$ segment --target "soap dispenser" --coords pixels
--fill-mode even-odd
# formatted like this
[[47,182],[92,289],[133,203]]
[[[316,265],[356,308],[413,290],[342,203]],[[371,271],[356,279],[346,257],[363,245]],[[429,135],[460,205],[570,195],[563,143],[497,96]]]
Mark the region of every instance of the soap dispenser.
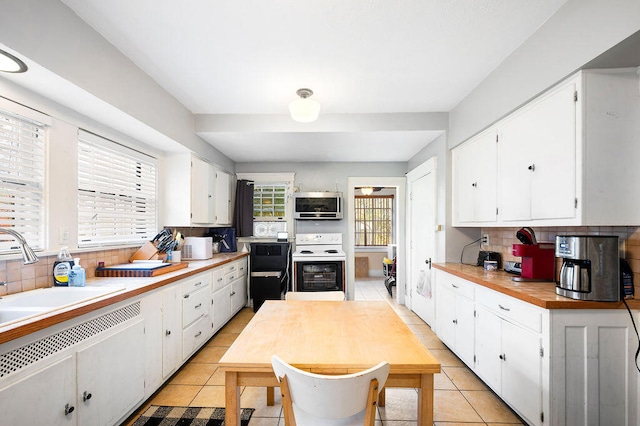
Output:
[[74,265],[69,275],[69,285],[75,287],[84,287],[86,284],[86,273],[84,269],[80,264],[80,258],[74,258]]

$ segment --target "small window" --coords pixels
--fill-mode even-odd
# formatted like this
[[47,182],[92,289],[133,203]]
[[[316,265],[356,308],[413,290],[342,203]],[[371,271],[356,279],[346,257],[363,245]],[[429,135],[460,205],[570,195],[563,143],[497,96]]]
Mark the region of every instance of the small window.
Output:
[[156,160],[146,155],[81,130],[79,137],[78,150],[78,225],[78,247],[132,244],[139,244],[152,238],[157,231],[157,215]]
[[[9,228],[20,233],[34,250],[44,248],[44,216],[45,156],[46,149],[45,138],[45,129],[43,124],[24,117],[0,110],[0,227]],[[0,234],[0,253],[7,253],[16,251],[18,247],[14,238],[4,234]]]
[[255,221],[284,220],[286,216],[287,184],[256,184],[254,186],[253,216]]
[[355,246],[384,246],[393,243],[393,207],[394,195],[383,195],[379,196],[355,196]]

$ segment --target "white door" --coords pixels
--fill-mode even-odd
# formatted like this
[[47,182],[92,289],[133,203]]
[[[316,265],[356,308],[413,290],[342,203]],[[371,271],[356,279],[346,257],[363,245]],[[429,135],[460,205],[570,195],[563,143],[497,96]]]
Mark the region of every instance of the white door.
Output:
[[435,318],[435,305],[433,295],[433,289],[431,277],[431,261],[434,256],[435,246],[436,200],[436,168],[435,157],[425,163],[416,170],[407,174],[409,214],[407,231],[408,249],[408,257],[409,262],[408,269],[410,308],[427,323],[433,327]]

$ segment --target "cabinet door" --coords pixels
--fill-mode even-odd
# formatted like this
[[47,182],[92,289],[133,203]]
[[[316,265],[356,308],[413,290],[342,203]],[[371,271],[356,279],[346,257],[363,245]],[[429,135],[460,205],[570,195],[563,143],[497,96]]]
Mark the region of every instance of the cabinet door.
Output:
[[574,97],[576,90],[576,83],[571,83],[549,95],[542,100],[528,113],[532,115],[532,121],[542,124],[536,127],[535,138],[536,149],[532,151],[532,163],[535,167],[535,171],[531,174],[531,219],[558,219],[575,217],[576,211],[575,205],[576,189],[576,104]]
[[141,319],[114,334],[105,338],[90,346],[77,352],[77,369],[78,425],[114,425],[126,414],[143,399],[144,393],[143,338],[145,322]]
[[542,359],[540,354],[541,340],[539,336],[506,321],[502,321],[502,391],[501,396],[516,408],[529,422],[537,422],[542,411],[542,388],[541,383]]
[[496,131],[486,131],[454,151],[454,174],[455,184],[454,193],[456,210],[455,215],[459,222],[465,223],[482,222],[491,222],[496,220],[496,209],[497,205],[496,196],[497,160]]
[[217,330],[221,328],[228,320],[231,316],[231,286],[229,285],[213,293],[213,319],[214,329]]
[[215,215],[215,201],[214,196],[215,174],[212,169],[211,165],[193,156],[191,163],[191,223],[198,223],[209,224],[214,223]]
[[501,393],[501,375],[502,361],[500,357],[502,355],[501,346],[501,319],[479,304],[476,308],[476,326],[475,371],[496,393]]
[[504,221],[575,218],[576,174],[576,105],[574,99],[576,84],[572,82],[550,92],[507,119],[500,126],[500,137],[498,145],[498,198],[500,217]]
[[231,285],[231,315],[236,313],[246,305],[247,297],[247,287],[246,280],[243,276],[233,282]]
[[436,327],[438,337],[448,346],[452,349],[455,349],[455,294],[445,286],[438,283],[436,310]]
[[463,296],[457,295],[455,311],[456,319],[456,324],[455,347],[456,353],[468,366],[474,366],[475,321],[474,312],[475,309],[473,301]]
[[173,285],[162,292],[162,309],[163,313],[162,318],[162,323],[163,327],[162,334],[163,338],[162,353],[162,373],[163,379],[167,377],[177,369],[182,359],[182,328],[181,324],[182,318],[182,308],[181,287],[178,285]]
[[[72,355],[61,360],[5,388],[0,391],[0,423],[4,425],[74,425],[76,416],[74,380],[74,364]],[[65,406],[73,407],[73,412],[65,415]]]
[[230,205],[230,175],[220,171],[216,171],[215,186],[215,224],[226,225],[231,224],[232,221],[230,215],[231,210]]

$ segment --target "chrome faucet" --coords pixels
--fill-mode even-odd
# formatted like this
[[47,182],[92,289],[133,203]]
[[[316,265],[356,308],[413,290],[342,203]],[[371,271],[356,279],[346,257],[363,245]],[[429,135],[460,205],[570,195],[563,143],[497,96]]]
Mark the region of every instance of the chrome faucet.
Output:
[[24,262],[24,264],[30,264],[38,262],[38,258],[35,253],[28,244],[23,236],[19,233],[11,229],[5,228],[0,228],[0,234],[8,234],[12,236],[19,242]]

